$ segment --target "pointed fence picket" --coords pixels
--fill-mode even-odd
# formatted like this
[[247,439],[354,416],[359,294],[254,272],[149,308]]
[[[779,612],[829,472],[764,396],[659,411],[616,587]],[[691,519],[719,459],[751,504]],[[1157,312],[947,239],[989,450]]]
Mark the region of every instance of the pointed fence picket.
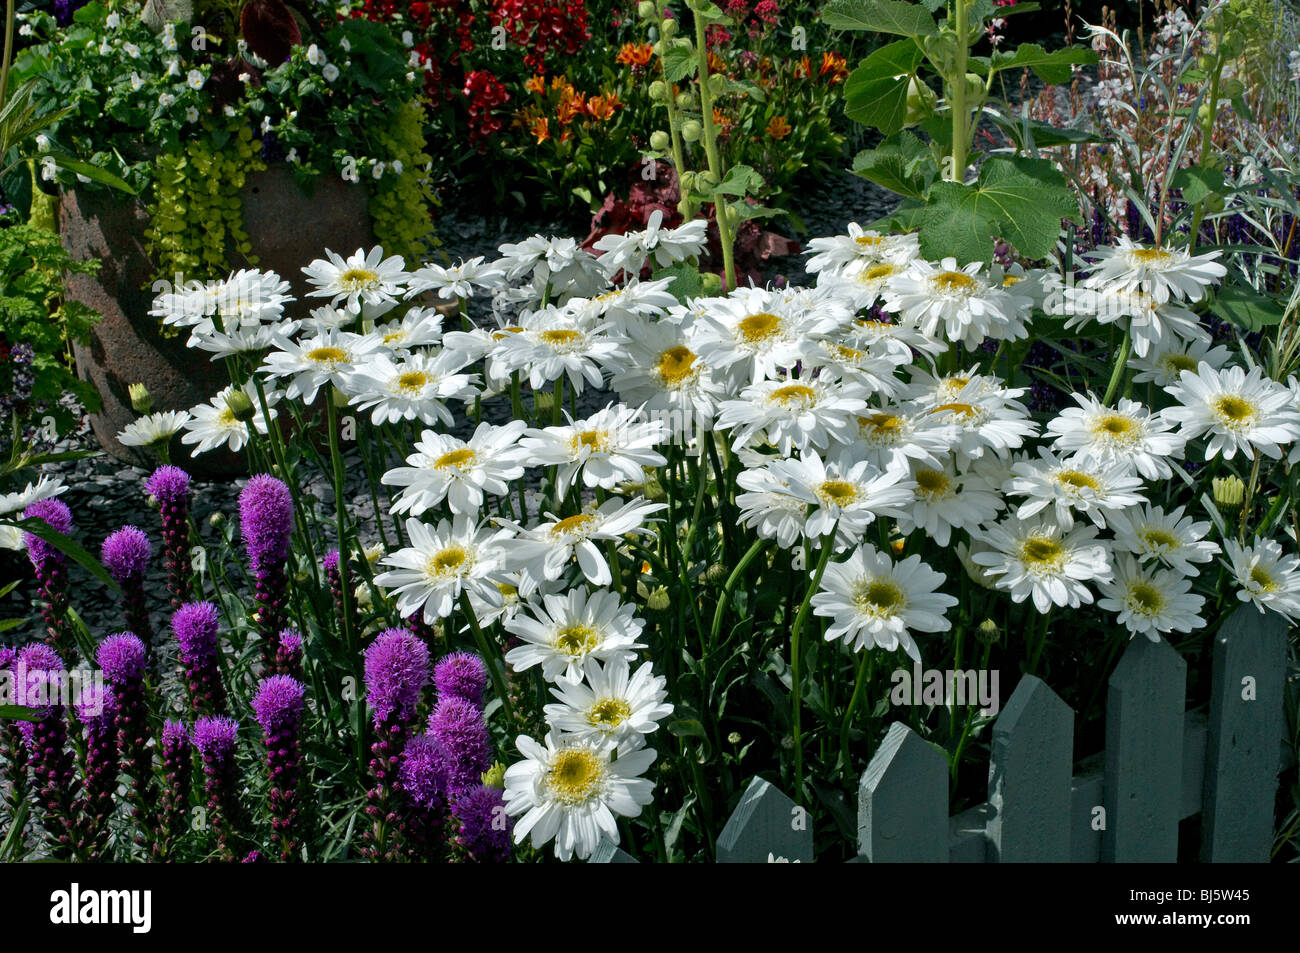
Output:
[[[858,862],[1007,862],[1172,862],[1179,856],[1179,821],[1202,814],[1200,856],[1205,861],[1267,862],[1272,848],[1273,812],[1284,743],[1284,688],[1287,622],[1248,605],[1238,608],[1224,623],[1214,641],[1210,710],[1185,711],[1186,663],[1167,642],[1134,637],[1110,677],[1106,705],[1106,751],[1074,763],[1072,710],[1040,678],[1024,676],[993,725],[987,802],[953,817],[948,817],[948,758],[902,723],[893,724],[860,779]],[[801,807],[766,780],[753,778],[718,839],[716,856],[719,862],[811,861],[815,855],[810,819]],[[623,862],[635,860],[606,839],[592,856],[592,862]]]

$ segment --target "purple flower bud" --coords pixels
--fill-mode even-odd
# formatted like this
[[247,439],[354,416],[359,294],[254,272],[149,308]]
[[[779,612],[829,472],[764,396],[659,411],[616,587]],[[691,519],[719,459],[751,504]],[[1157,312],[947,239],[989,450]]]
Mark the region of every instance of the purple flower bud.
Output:
[[279,637],[280,643],[280,649],[286,658],[297,663],[301,661],[304,643],[302,635],[295,628],[287,628],[282,630]]
[[195,725],[193,743],[206,763],[219,764],[227,762],[233,757],[237,742],[238,724],[231,718],[224,716],[198,718]]
[[429,680],[429,652],[427,646],[410,631],[402,627],[382,631],[365,651],[364,666],[368,700],[376,725],[390,721],[402,722],[410,719]]
[[117,685],[140,680],[145,676],[147,653],[144,644],[135,634],[127,632],[110,636],[101,643],[97,652],[97,662],[109,684]]
[[295,679],[286,675],[276,675],[262,681],[252,702],[254,713],[262,729],[268,736],[287,731],[295,731],[300,723],[304,708],[304,686]]
[[251,478],[239,497],[241,528],[248,556],[255,572],[262,566],[276,566],[284,562],[288,555],[293,522],[293,501],[288,487],[280,480],[266,474],[258,474]]
[[183,756],[187,757],[191,746],[189,735],[185,726],[181,721],[167,720],[164,725],[162,736],[162,750],[164,762],[174,761]]
[[183,605],[172,615],[172,628],[179,645],[182,662],[188,666],[200,664],[216,657],[219,626],[219,612],[217,606],[210,602],[196,602]]
[[93,732],[115,730],[115,721],[117,713],[117,701],[111,687],[92,683],[83,687],[79,692],[74,704],[78,719]]
[[460,697],[481,708],[488,675],[483,660],[476,654],[464,652],[455,652],[439,660],[434,669],[434,684],[439,697]]
[[459,824],[456,842],[475,862],[506,862],[510,856],[511,819],[506,815],[502,791],[481,784],[467,789],[456,796],[451,805],[453,815]]
[[428,730],[441,744],[447,753],[449,790],[456,793],[480,783],[481,776],[491,765],[491,742],[482,709],[457,695],[440,698],[429,720]]
[[151,552],[151,546],[147,535],[140,529],[134,526],[126,525],[108,536],[103,542],[101,550],[101,560],[112,576],[120,583],[142,576],[146,570]]
[[340,558],[340,551],[335,547],[327,552],[322,561],[322,567],[327,573],[332,572],[337,572]]
[[190,490],[190,477],[187,472],[178,467],[168,465],[157,468],[145,483],[146,492],[164,506],[183,505],[188,502]]
[[441,744],[429,734],[423,734],[411,738],[407,743],[403,752],[399,769],[397,786],[415,806],[428,811],[439,810],[445,803],[447,784],[447,756]]
[[[68,534],[72,527],[72,518],[70,508],[60,500],[51,498],[34,502],[27,507],[23,513],[24,519],[39,519],[44,521],[49,527],[62,534]],[[39,573],[48,559],[63,562],[66,557],[55,547],[31,533],[25,533],[24,537],[29,558]]]

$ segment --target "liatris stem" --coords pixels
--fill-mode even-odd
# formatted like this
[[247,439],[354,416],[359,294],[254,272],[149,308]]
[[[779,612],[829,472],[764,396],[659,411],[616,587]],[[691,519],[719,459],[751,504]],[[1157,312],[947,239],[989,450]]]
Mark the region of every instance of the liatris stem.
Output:
[[346,604],[343,595],[343,578],[340,564],[343,556],[339,549],[332,549],[326,555],[322,563],[331,594],[336,619],[340,620],[340,634],[342,634],[344,611],[351,612],[348,622],[354,632],[358,630],[358,621],[355,614],[355,608],[349,600]]
[[394,810],[393,791],[399,764],[399,759],[409,735],[409,725],[390,719],[378,719],[374,725],[376,737],[371,746],[372,757],[369,765],[374,785],[367,792],[366,814],[372,820],[372,827],[364,833],[365,846],[360,851],[369,860],[391,861],[397,859],[399,848],[395,843],[399,816]]
[[137,527],[128,525],[107,536],[101,549],[101,562],[122,588],[122,606],[128,630],[137,634],[147,647],[152,641],[153,630],[149,618],[144,589],[144,579],[148,566],[151,549],[147,535]]
[[239,823],[235,753],[238,727],[234,719],[222,716],[200,718],[195,724],[194,745],[199,751],[203,763],[208,823],[216,836],[218,853],[223,861],[233,861],[235,857],[234,841]]
[[270,784],[268,800],[272,821],[272,843],[279,851],[281,861],[287,862],[293,860],[298,851],[297,831],[300,766],[299,735],[304,706],[304,686],[288,675],[276,675],[262,682],[252,704],[257,719],[264,732]]
[[[325,397],[328,420],[328,436],[334,479],[334,493],[336,504],[336,530],[340,552],[346,551],[346,497],[344,491],[344,463],[339,444],[339,421],[331,390]],[[338,563],[342,609],[340,616],[341,633],[349,658],[356,658],[358,647],[356,638],[357,628],[353,623],[353,602],[347,562],[341,559]]]
[[51,852],[55,859],[66,859],[76,856],[75,808],[77,800],[77,785],[72,757],[67,749],[67,730],[64,705],[55,703],[64,691],[62,680],[66,667],[61,657],[47,645],[30,644],[20,652],[17,663],[22,701],[35,711],[35,720],[23,724],[39,803],[42,810],[42,826],[52,841]]
[[[15,816],[21,804],[25,803],[28,787],[27,778],[28,754],[22,731],[16,721],[0,721],[0,782],[7,778],[9,783],[9,797],[3,804],[6,813],[11,819]],[[18,654],[11,648],[0,646],[0,673],[12,672]]]
[[[40,610],[47,630],[47,644],[62,656],[72,658],[75,652],[74,637],[68,619],[68,585],[66,556],[56,547],[32,533],[25,533],[25,544],[38,584],[38,594],[41,604]],[[67,505],[56,499],[45,499],[32,503],[23,513],[24,519],[38,519],[44,522],[53,530],[65,535],[71,531],[72,525],[71,513]]]
[[113,811],[118,769],[118,734],[116,722],[118,709],[113,690],[103,685],[91,684],[82,690],[76,705],[78,717],[84,727],[84,746],[82,790],[76,813],[77,851],[91,860],[104,860],[109,832],[108,822]]
[[173,615],[171,625],[179,647],[179,655],[184,668],[192,708],[197,715],[222,713],[226,707],[226,694],[218,668],[218,645],[219,613],[216,606],[209,602],[196,602],[181,606]]
[[175,721],[167,721],[163,729],[161,754],[164,782],[159,819],[158,835],[154,843],[154,858],[165,861],[173,858],[176,843],[186,829],[192,780],[192,749],[190,739],[183,723]]
[[191,569],[189,547],[189,514],[190,476],[183,470],[174,466],[161,466],[146,480],[146,490],[159,504],[162,529],[164,556],[173,611],[179,608],[191,595]]
[[131,781],[130,794],[138,837],[147,848],[155,827],[153,804],[153,755],[148,745],[149,735],[148,714],[145,693],[145,677],[147,669],[147,652],[142,640],[132,633],[122,633],[108,637],[98,648],[97,661],[106,679],[113,688],[117,709],[117,745]]
[[240,495],[241,529],[254,581],[257,606],[257,623],[262,642],[263,668],[268,672],[275,670],[279,635],[285,624],[288,589],[287,562],[293,525],[294,510],[292,496],[286,484],[270,475],[259,474],[252,477]]

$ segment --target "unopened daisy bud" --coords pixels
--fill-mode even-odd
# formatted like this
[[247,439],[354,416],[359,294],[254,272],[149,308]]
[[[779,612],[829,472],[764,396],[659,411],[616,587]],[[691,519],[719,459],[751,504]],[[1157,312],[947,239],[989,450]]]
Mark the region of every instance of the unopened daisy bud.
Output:
[[536,405],[539,414],[546,415],[552,412],[554,404],[554,395],[549,392],[540,392],[535,395]]
[[992,580],[987,577],[985,568],[975,563],[972,558],[975,553],[987,551],[988,547],[976,542],[970,547],[963,543],[959,543],[956,548],[957,556],[968,576],[972,581],[984,588],[991,590],[996,588]]
[[248,394],[242,388],[231,391],[226,401],[228,409],[236,420],[246,423],[252,421],[256,414],[256,410]]
[[363,582],[354,587],[353,593],[354,605],[359,609],[366,609],[370,608],[372,604],[372,600],[370,588],[367,584]]
[[226,522],[227,518],[223,512],[219,511],[216,511],[209,515],[209,525],[214,528],[219,528]]
[[658,502],[666,499],[667,494],[661,483],[656,479],[648,479],[643,488],[643,493],[647,500],[654,502]]
[[986,618],[977,628],[976,633],[977,640],[987,644],[994,644],[1000,641],[1001,637],[1001,630],[994,620]]
[[660,586],[655,589],[651,592],[647,601],[647,608],[653,611],[667,611],[671,606],[672,600],[666,587]]
[[482,774],[481,781],[484,786],[499,789],[504,789],[504,780],[507,767],[504,763],[497,761],[486,771]]
[[1217,506],[1222,510],[1226,510],[1234,513],[1240,510],[1244,501],[1245,484],[1239,477],[1233,475],[1226,477],[1212,479],[1213,498]]
[[730,571],[727,566],[719,562],[715,562],[708,567],[704,575],[705,581],[711,585],[720,585],[724,583],[730,575]]
[[150,414],[153,408],[152,398],[145,384],[141,382],[129,384],[128,391],[129,401],[134,412],[142,416]]

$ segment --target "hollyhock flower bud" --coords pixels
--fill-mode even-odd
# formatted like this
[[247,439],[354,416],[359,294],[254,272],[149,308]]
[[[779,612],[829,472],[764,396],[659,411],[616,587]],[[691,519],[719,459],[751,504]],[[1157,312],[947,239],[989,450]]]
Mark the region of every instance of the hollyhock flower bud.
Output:
[[172,597],[172,609],[179,609],[190,593],[189,515],[190,477],[183,469],[169,465],[157,468],[145,483],[146,492],[158,502],[161,516],[165,563],[168,574],[168,584]]
[[164,725],[162,736],[161,755],[164,777],[164,784],[159,815],[159,835],[155,840],[154,857],[164,861],[170,856],[176,840],[184,833],[187,824],[192,772],[192,748],[190,738],[184,724],[178,721],[167,720]]
[[297,850],[294,828],[298,813],[297,805],[300,771],[299,732],[304,709],[304,686],[288,675],[276,675],[262,681],[252,703],[255,715],[263,731],[267,750],[267,762],[270,778],[269,805],[272,818],[272,841],[279,849],[282,862],[292,860]]
[[[68,599],[67,576],[67,558],[58,548],[28,531],[24,536],[25,546],[37,580],[42,617],[47,629],[47,642],[57,650],[71,656],[74,650],[73,634],[67,619]],[[51,529],[67,536],[72,530],[71,510],[62,501],[52,498],[35,501],[24,510],[23,518],[43,520]]]
[[108,820],[113,810],[113,798],[117,785],[118,760],[117,703],[112,688],[99,684],[91,684],[82,689],[75,703],[78,719],[83,724],[85,742],[81,799],[77,807],[78,849],[91,859],[100,859],[104,851],[108,835]]
[[293,503],[291,494],[285,483],[267,474],[258,474],[251,478],[239,497],[242,535],[254,579],[258,626],[263,642],[263,663],[266,670],[274,670],[279,632],[284,628],[287,599],[287,578],[286,567],[293,525]]
[[191,703],[196,713],[225,711],[226,695],[218,670],[218,645],[219,613],[216,606],[209,602],[196,602],[181,606],[173,615],[171,625],[179,646],[180,660],[185,668]]
[[224,860],[233,860],[232,839],[238,824],[237,778],[235,755],[237,744],[238,724],[227,716],[201,717],[195,724],[193,742],[201,756],[205,778],[205,791],[208,797],[208,820],[217,837],[219,851]]
[[152,639],[152,630],[146,605],[144,579],[151,553],[151,546],[147,535],[136,526],[126,525],[108,536],[101,547],[101,560],[107,570],[122,588],[122,606],[128,628],[140,635],[146,643]]
[[448,790],[457,793],[481,783],[481,776],[492,764],[491,741],[482,709],[463,698],[455,696],[441,697],[429,719],[428,732],[440,742],[447,754]]
[[455,696],[462,698],[479,708],[483,707],[483,694],[487,684],[488,674],[483,660],[476,654],[464,652],[455,652],[439,660],[434,669],[434,684],[439,698]]
[[66,667],[61,657],[45,644],[30,644],[20,651],[15,667],[21,678],[17,687],[23,703],[35,711],[35,720],[26,723],[25,737],[42,815],[42,827],[53,840],[50,853],[58,859],[66,859],[76,854],[74,821],[77,790],[72,757],[67,748],[67,729],[61,697],[64,691],[63,677]]
[[471,861],[483,863],[502,863],[510,860],[512,819],[506,813],[502,790],[482,785],[462,791],[452,801],[451,810],[457,830],[454,843],[458,852],[462,852]]

